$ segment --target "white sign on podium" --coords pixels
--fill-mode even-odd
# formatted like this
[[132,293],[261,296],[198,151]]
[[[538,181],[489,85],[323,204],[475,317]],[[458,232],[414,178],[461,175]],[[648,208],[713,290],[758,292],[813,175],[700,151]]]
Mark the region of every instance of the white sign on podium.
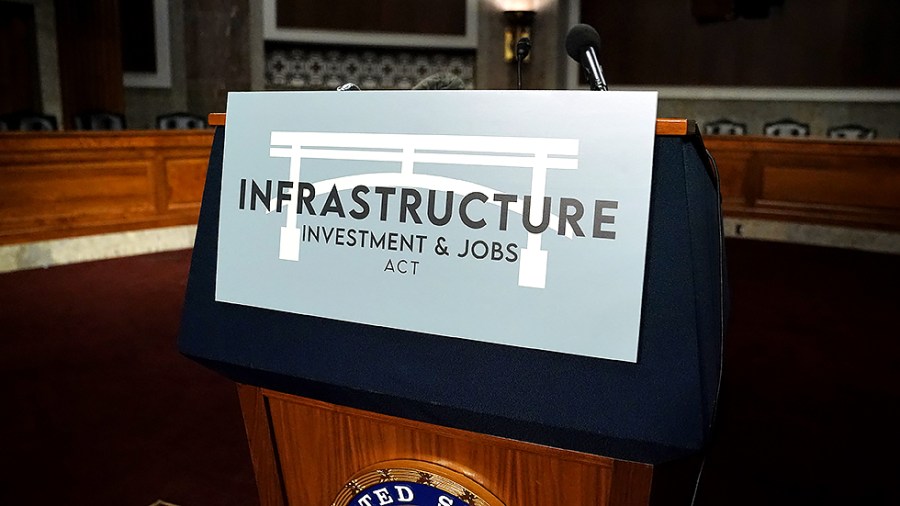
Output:
[[556,92],[410,91],[406,92],[300,92],[230,93],[228,102],[220,214],[216,296],[219,301],[398,329],[572,354],[636,362],[640,320],[656,113],[656,92]]

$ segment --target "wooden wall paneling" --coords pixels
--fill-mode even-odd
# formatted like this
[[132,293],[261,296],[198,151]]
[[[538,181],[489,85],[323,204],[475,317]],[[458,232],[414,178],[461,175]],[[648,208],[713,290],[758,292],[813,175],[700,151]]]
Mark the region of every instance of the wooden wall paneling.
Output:
[[74,127],[74,115],[91,110],[101,110],[123,113],[125,109],[119,12],[117,0],[89,0],[73,1],[57,0],[55,4],[60,87],[63,112],[62,124],[69,129]]
[[66,163],[39,163],[29,166],[3,171],[0,183],[4,189],[5,197],[0,204],[0,211],[9,225],[33,222],[61,228],[71,219],[90,224],[107,219],[123,219],[132,214],[146,214],[155,212],[152,187],[150,179],[151,163],[145,160],[122,160],[106,161],[81,161],[76,167]]
[[211,131],[129,131],[125,132],[90,132],[10,133],[0,135],[0,185],[4,197],[0,202],[0,244],[5,244],[100,233],[178,225],[195,224],[198,217],[212,135]]
[[151,166],[149,175],[152,187],[152,193],[154,205],[154,214],[161,214],[167,210],[169,194],[166,170],[166,160],[159,156],[154,156],[152,151],[141,150],[140,155],[147,158],[151,161]]
[[838,71],[854,81],[869,87],[898,86],[900,70],[897,64],[896,48],[900,43],[900,33],[895,28],[900,21],[900,2],[845,0],[842,13],[845,28],[839,39],[841,45],[838,54],[838,60],[832,71]]
[[691,0],[691,13],[694,18],[702,22],[722,21],[732,19],[735,14],[735,0]]
[[[212,135],[210,130],[195,131],[163,131],[12,133],[0,133],[0,185],[5,199],[0,203],[0,244],[137,229],[197,223]],[[842,141],[818,139],[790,139],[749,136],[708,136],[703,140],[718,164],[725,216],[765,219],[900,231],[900,141]],[[691,122],[658,120],[657,131],[664,135],[691,129]],[[150,210],[133,206],[135,202],[150,203]],[[225,115],[214,115],[210,119],[223,124]]]
[[726,216],[741,217],[900,231],[900,141],[855,141],[815,139],[790,139],[747,136],[709,136],[704,141],[719,166],[723,192],[723,210]]
[[900,46],[900,32],[894,28],[900,15],[900,2],[841,0],[823,0],[816,2],[787,1],[763,19],[738,18],[714,23],[699,23],[693,14],[692,9],[712,15],[728,15],[729,10],[739,12],[754,2],[730,2],[715,0],[687,2],[662,2],[655,0],[581,1],[581,21],[595,27],[601,36],[602,44],[599,57],[609,82],[636,85],[700,85],[781,87],[900,88],[900,67],[896,63],[896,47]]
[[190,158],[166,158],[164,162],[164,180],[165,210],[172,210],[189,208],[199,212],[200,204],[205,183],[207,164],[206,159]]
[[291,28],[367,32],[380,32],[420,34],[466,35],[466,0],[430,0],[426,2],[419,0],[370,0],[362,3],[357,0],[277,0],[276,5],[276,25],[281,28]]
[[40,102],[37,92],[39,88],[37,68],[34,5],[4,1],[0,3],[0,114],[28,111],[40,112]]
[[749,169],[753,153],[748,150],[722,150],[713,154],[719,174],[720,187],[723,205],[727,207],[745,207],[752,206],[752,189],[754,184],[751,178],[752,173]]
[[897,190],[900,186],[900,170],[889,166],[876,157],[866,157],[850,160],[840,154],[812,157],[781,153],[761,157],[762,183],[758,205],[784,205],[855,209],[870,207],[875,208],[897,209],[899,205]]

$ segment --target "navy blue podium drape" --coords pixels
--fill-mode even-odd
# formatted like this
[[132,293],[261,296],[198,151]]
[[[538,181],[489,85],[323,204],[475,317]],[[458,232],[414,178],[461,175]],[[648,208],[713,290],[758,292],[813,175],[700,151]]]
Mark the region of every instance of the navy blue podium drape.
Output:
[[725,320],[725,299],[720,202],[716,179],[699,136],[658,136],[655,141],[649,231],[638,363],[627,363],[436,336],[216,302],[214,295],[224,127],[216,128],[191,267],[178,346],[182,353],[238,381],[343,405],[416,420],[569,449],[656,464],[700,451],[709,438],[718,391]]

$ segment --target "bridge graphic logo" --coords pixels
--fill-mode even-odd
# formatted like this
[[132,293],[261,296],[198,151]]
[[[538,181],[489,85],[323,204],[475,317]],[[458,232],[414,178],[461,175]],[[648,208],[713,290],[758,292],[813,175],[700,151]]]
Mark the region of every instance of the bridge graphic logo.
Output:
[[[454,166],[486,166],[519,168],[530,172],[530,193],[532,201],[542,202],[545,196],[548,170],[578,170],[579,139],[484,136],[310,132],[272,131],[269,157],[290,159],[289,180],[294,183],[291,192],[298,192],[303,160],[343,160],[385,162],[395,162],[398,170],[391,172],[375,172],[339,177],[318,181],[313,184],[317,196],[334,188],[340,191],[349,190],[358,185],[417,188],[463,194],[478,192],[487,196],[489,203],[500,206],[493,198],[502,191],[458,178],[416,173],[416,164],[446,165],[451,172]],[[549,252],[542,249],[541,233],[528,232],[526,245],[519,256],[518,286],[545,288]],[[297,194],[284,203],[286,221],[280,232],[279,259],[286,261],[300,261],[301,231],[298,227]],[[509,204],[508,210],[521,215],[525,212],[521,199]],[[542,206],[531,206],[529,213],[532,221],[541,221]],[[558,232],[557,215],[551,215],[548,228]],[[569,228],[564,235],[570,239],[574,236]]]

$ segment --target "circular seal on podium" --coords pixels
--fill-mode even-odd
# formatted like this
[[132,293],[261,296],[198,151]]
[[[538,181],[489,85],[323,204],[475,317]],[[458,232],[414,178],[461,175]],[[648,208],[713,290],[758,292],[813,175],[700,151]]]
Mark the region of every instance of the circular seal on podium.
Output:
[[334,506],[506,506],[500,500],[485,488],[467,476],[448,468],[429,462],[413,460],[393,460],[379,463],[361,470],[348,480],[331,505]]

